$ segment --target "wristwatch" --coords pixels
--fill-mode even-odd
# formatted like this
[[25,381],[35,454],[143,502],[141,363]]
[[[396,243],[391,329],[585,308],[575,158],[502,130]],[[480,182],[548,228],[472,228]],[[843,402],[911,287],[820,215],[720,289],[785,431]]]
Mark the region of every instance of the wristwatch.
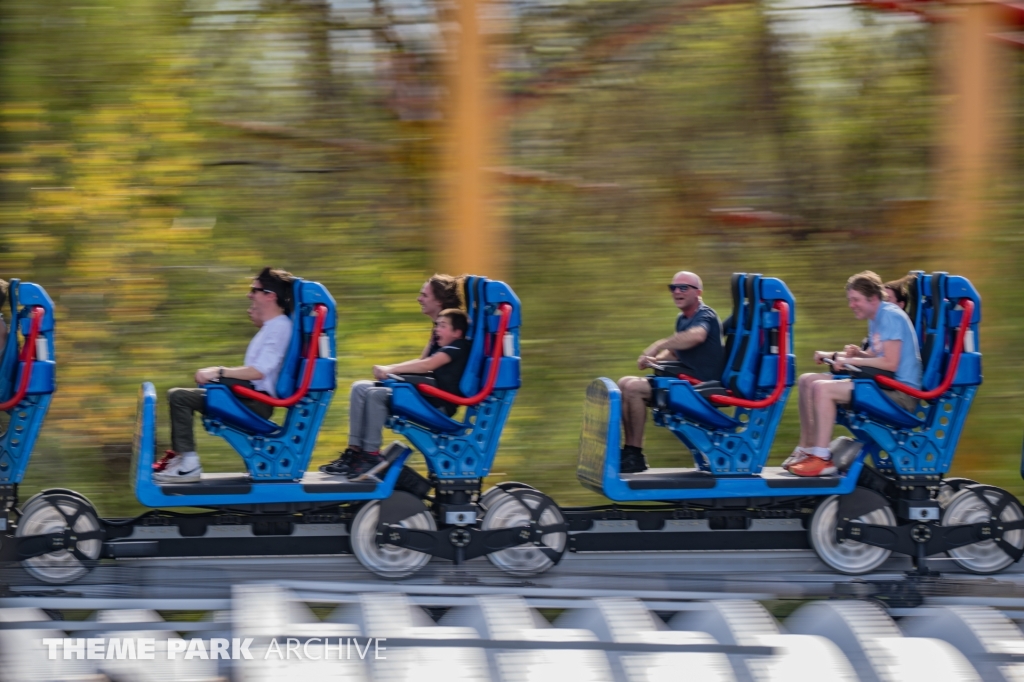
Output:
[[222,380],[224,377],[225,368],[222,365],[220,368],[219,366],[219,371],[218,378]]

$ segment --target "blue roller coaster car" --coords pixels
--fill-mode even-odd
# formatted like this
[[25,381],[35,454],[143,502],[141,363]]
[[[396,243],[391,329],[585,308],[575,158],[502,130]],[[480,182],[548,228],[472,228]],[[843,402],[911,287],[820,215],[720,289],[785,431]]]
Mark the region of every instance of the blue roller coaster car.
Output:
[[[894,551],[914,557],[919,573],[927,573],[926,557],[945,552],[962,568],[976,573],[994,573],[1019,560],[1024,551],[1024,510],[1009,492],[963,479],[946,478],[971,402],[982,380],[978,332],[981,315],[981,299],[967,278],[945,274],[914,272],[910,312],[918,334],[924,366],[923,388],[918,390],[886,377],[849,379],[854,383],[853,401],[837,418],[857,439],[839,438],[831,444],[840,468],[838,475],[804,479],[765,465],[793,375],[792,332],[794,301],[782,281],[746,273],[733,277],[733,315],[726,327],[727,360],[721,381],[695,385],[683,378],[652,377],[655,423],[672,431],[692,452],[695,468],[654,469],[632,475],[619,473],[621,396],[616,384],[607,378],[596,379],[587,390],[577,474],[582,484],[618,502],[661,501],[682,504],[688,514],[701,514],[716,506],[770,507],[779,513],[787,505],[815,509],[807,520],[810,543],[825,563],[844,573],[863,574],[878,568]],[[917,410],[904,410],[883,391],[904,391],[920,400]]]

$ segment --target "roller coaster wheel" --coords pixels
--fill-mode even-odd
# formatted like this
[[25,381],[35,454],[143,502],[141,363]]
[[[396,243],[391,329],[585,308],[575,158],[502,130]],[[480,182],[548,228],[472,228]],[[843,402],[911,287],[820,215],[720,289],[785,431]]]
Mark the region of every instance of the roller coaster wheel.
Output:
[[68,491],[48,491],[32,497],[23,507],[15,534],[20,547],[31,548],[25,541],[34,536],[58,534],[64,535],[66,546],[55,551],[21,560],[22,567],[33,577],[43,582],[54,584],[67,584],[82,578],[97,564],[102,548],[104,533],[94,508],[84,496]]
[[[834,495],[825,499],[817,508],[812,517],[809,531],[810,541],[818,556],[828,565],[835,570],[848,575],[858,575],[868,573],[879,567],[891,555],[891,550],[850,540],[839,543],[836,536],[839,496]],[[895,515],[890,507],[886,506],[860,516],[856,520],[867,524],[889,526],[896,526]]]
[[[380,515],[380,501],[375,500],[367,503],[359,511],[351,524],[350,533],[351,550],[364,567],[382,577],[395,579],[409,576],[423,568],[431,560],[431,555],[410,549],[387,544],[379,546],[376,542],[376,536]],[[436,530],[436,524],[433,517],[427,509],[423,510],[404,519],[397,524],[405,528],[431,531]]]
[[45,495],[53,495],[58,494],[72,496],[84,501],[91,506],[92,506],[88,499],[82,494],[74,490],[59,488],[53,488],[40,491],[33,495],[20,506],[21,509],[27,509],[30,504],[37,499]]
[[486,530],[523,526],[534,524],[542,533],[540,542],[526,544],[497,551],[486,555],[492,564],[509,574],[519,576],[530,576],[543,573],[558,563],[566,549],[568,537],[564,517],[555,503],[547,496],[531,488],[515,488],[496,493],[483,519],[482,528]]
[[496,484],[482,495],[479,500],[478,505],[486,511],[495,500],[500,498],[502,493],[517,489],[536,490],[531,485],[514,481],[509,481]]
[[975,485],[978,483],[970,479],[957,477],[944,478],[937,493],[936,500],[941,508],[945,509],[955,495],[968,485]]
[[1016,529],[1004,530],[1001,538],[981,542],[952,549],[947,552],[957,565],[970,572],[981,574],[989,574],[1001,571],[1017,560],[1024,549],[1024,532],[1021,528],[1024,517],[1024,510],[1013,495],[997,487],[985,485],[967,485],[949,501],[944,510],[941,522],[944,527],[985,522],[995,518],[1003,525],[1014,524]]

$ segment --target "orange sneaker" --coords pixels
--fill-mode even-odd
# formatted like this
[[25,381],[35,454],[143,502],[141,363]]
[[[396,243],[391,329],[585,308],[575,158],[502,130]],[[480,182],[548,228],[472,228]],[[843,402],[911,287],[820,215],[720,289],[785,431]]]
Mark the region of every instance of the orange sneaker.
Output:
[[833,475],[838,472],[831,459],[827,460],[813,455],[808,454],[804,459],[794,464],[789,467],[789,472],[795,475],[807,477],[815,477]]
[[809,455],[803,448],[798,446],[793,451],[791,454],[780,466],[787,471],[793,465],[804,460]]
[[161,472],[165,470],[173,458],[180,456],[173,450],[168,449],[162,458],[153,463],[152,468],[154,472]]

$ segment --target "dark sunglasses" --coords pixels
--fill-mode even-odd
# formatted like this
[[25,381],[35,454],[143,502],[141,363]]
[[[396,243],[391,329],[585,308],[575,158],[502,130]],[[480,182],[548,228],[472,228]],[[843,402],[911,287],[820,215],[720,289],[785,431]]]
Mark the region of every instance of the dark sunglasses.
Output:
[[250,287],[251,294],[252,293],[262,292],[264,293],[269,294],[276,293],[268,289],[255,287]]
[[673,292],[677,291],[681,292],[685,292],[691,289],[695,289],[698,288],[692,285],[684,284],[668,284],[669,290]]

